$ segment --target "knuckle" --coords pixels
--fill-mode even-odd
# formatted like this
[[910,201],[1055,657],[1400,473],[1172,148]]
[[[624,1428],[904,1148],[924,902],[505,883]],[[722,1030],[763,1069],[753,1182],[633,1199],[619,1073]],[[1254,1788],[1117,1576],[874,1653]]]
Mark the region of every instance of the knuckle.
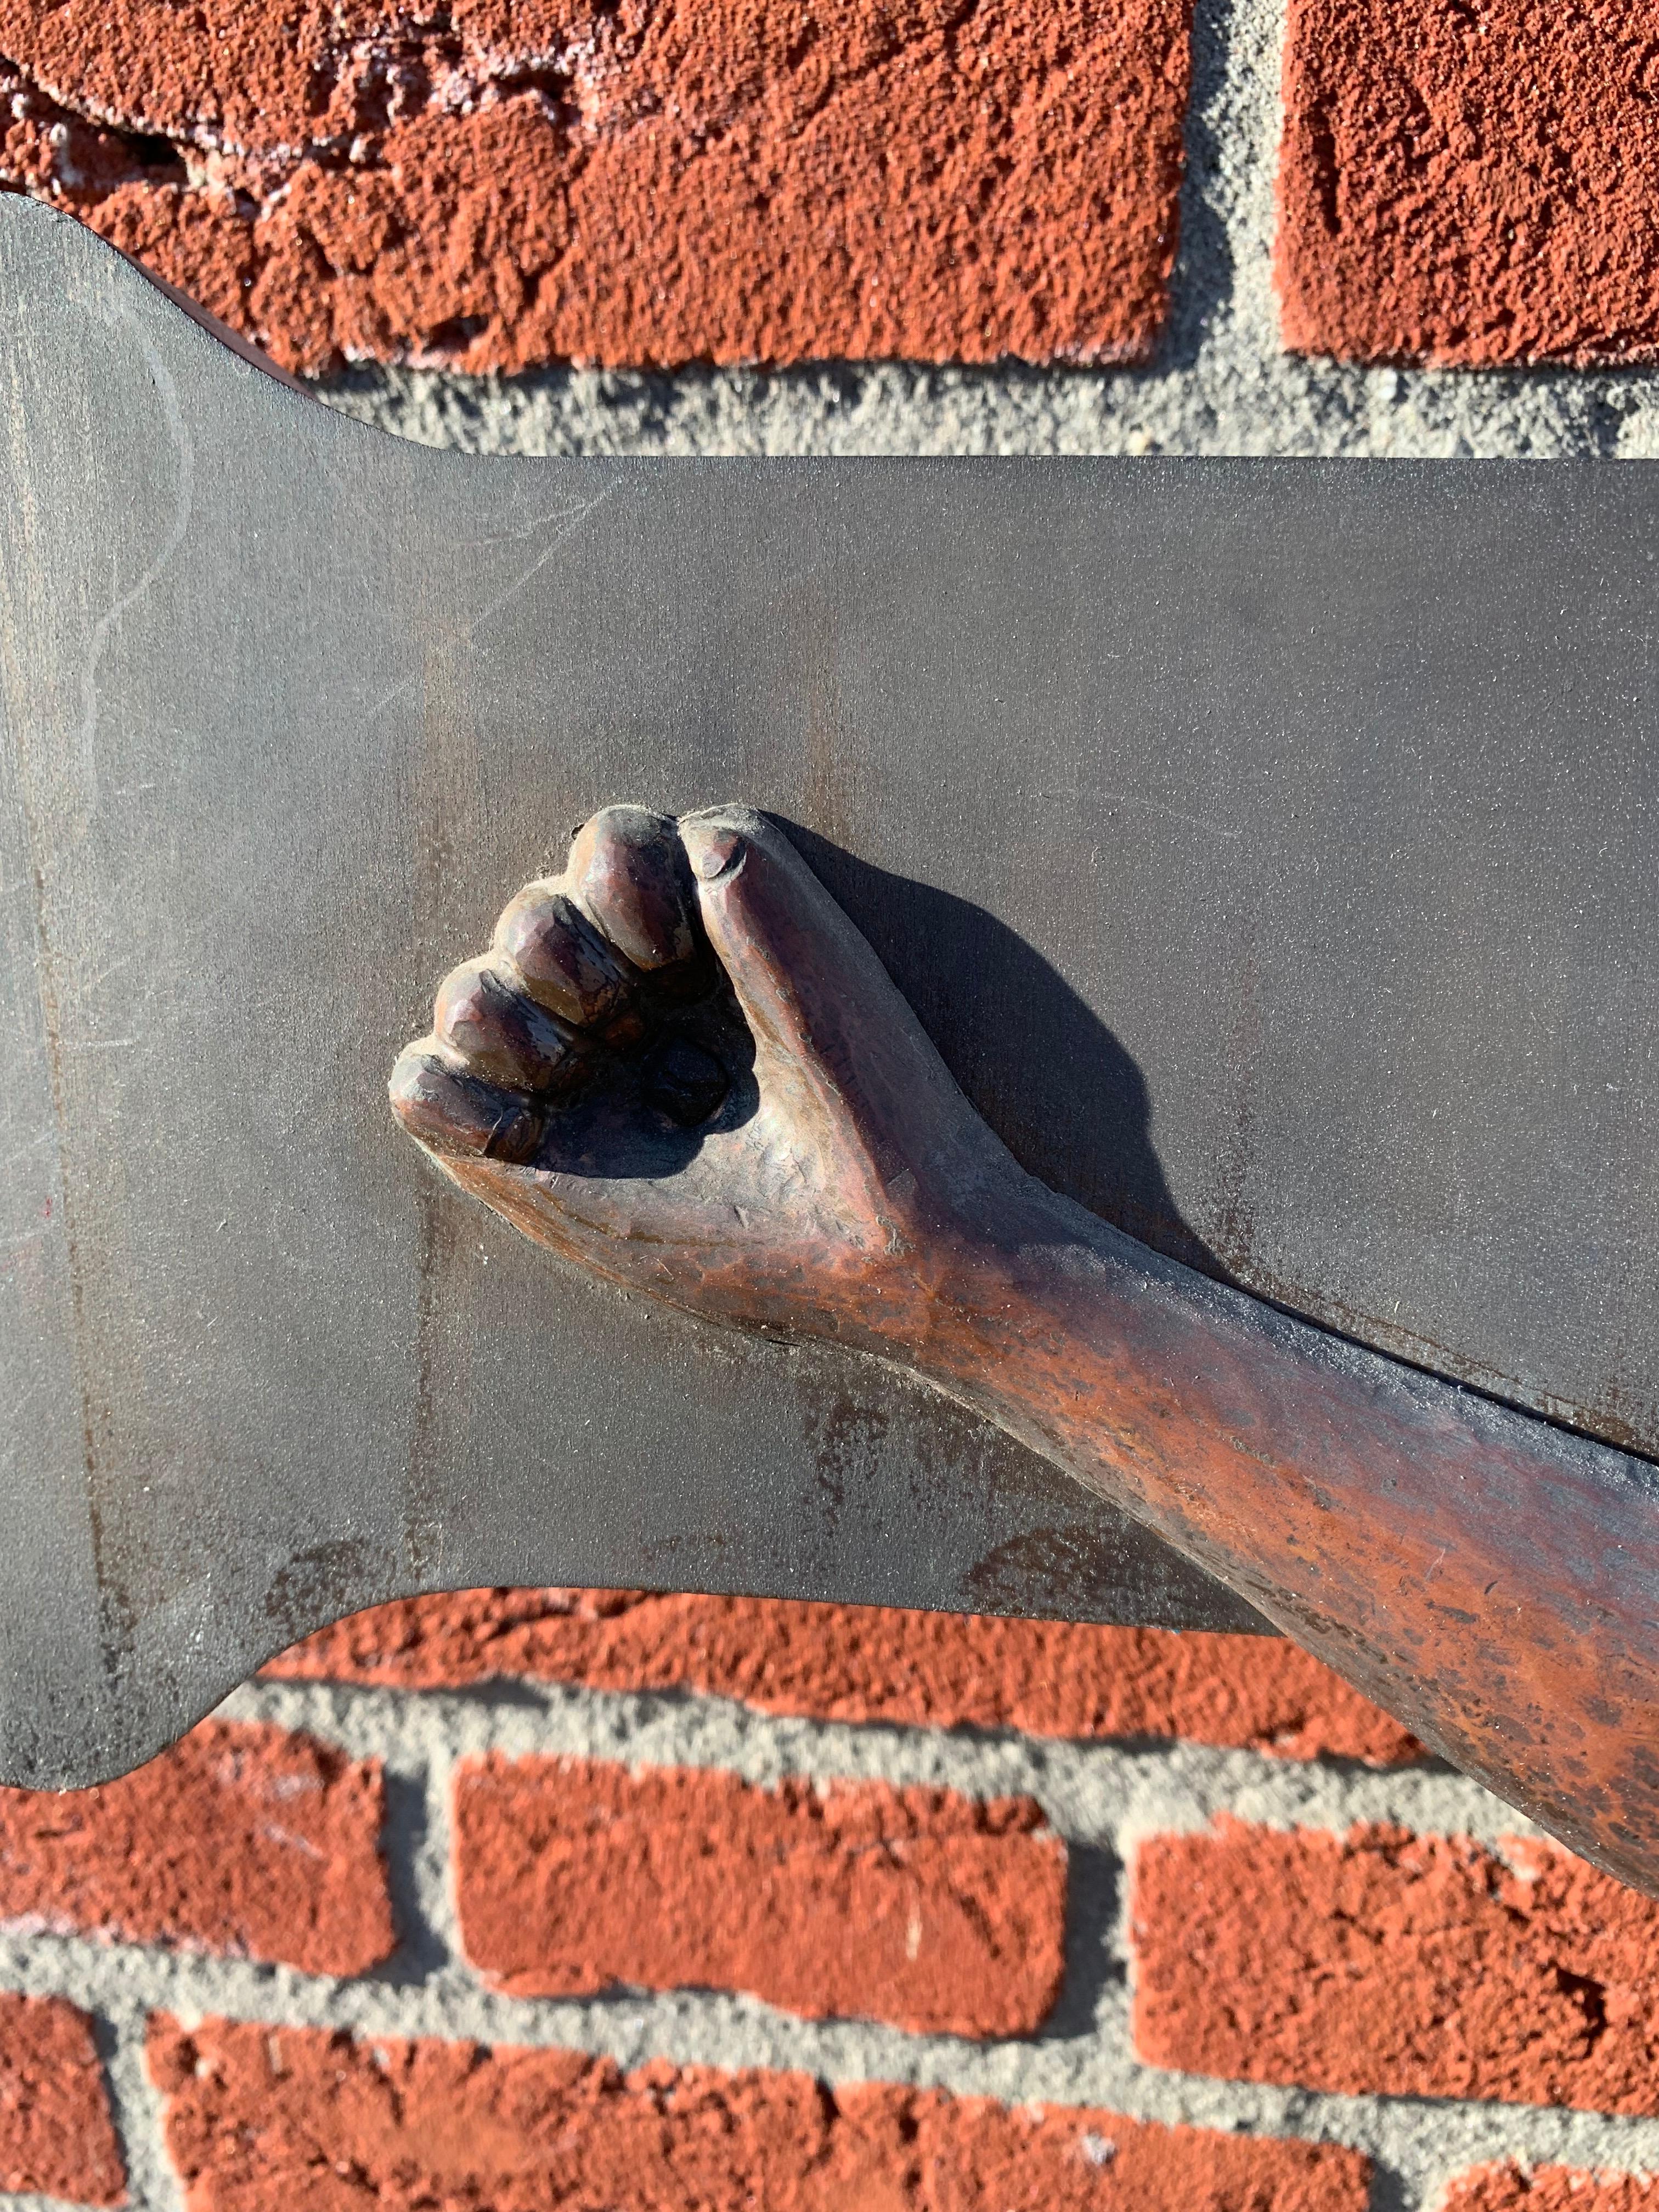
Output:
[[406,1048],[395,1066],[388,1089],[393,1112],[406,1130],[433,1151],[515,1162],[530,1158],[540,1138],[539,1119],[527,1101],[480,1081],[450,1064],[441,1054],[419,1046]]
[[503,911],[495,934],[495,950],[512,968],[531,998],[546,1012],[579,1028],[603,1022],[617,1012],[629,988],[629,974],[591,922],[566,892],[540,882],[525,887]]
[[573,1081],[582,1055],[579,1044],[568,1029],[513,987],[507,977],[487,960],[474,960],[453,970],[440,990],[434,1012],[434,1034],[476,1073],[497,1084],[533,1091],[556,1091]]
[[648,972],[693,957],[697,947],[689,865],[673,822],[640,808],[605,809],[580,832],[572,849],[567,878],[583,909],[605,937],[635,968]]

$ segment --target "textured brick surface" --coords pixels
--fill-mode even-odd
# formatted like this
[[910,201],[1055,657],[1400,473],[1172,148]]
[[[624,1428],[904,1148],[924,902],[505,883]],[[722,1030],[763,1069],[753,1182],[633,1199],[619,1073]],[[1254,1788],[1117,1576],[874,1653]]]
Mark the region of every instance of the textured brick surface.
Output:
[[124,2202],[125,2177],[88,2015],[67,2002],[0,1993],[0,2191],[40,2192],[80,2203],[105,2206]]
[[1659,2113],[1659,1907],[1555,1846],[1511,1840],[1502,1857],[1464,1838],[1420,1838],[1376,1826],[1347,1835],[1256,1829],[1229,1817],[1207,1833],[1152,1838],[1139,1850],[1131,1915],[1135,1956],[1134,2040],[1152,2062],[1194,2071],[1340,2091],[1550,2103],[1624,2114]]
[[686,1688],[739,1700],[762,1711],[855,1722],[992,1729],[1074,1738],[1173,1737],[1302,1757],[1331,1753],[1388,1765],[1419,1755],[1405,1729],[1287,1639],[1031,1622],[771,1601],[545,1589],[468,1591],[385,1605],[351,1617],[297,1646],[266,1671],[286,1678],[362,1681],[407,1689],[465,1686],[495,1675],[527,1675],[612,1690]]
[[1030,2033],[1051,2008],[1063,1974],[1066,1852],[1029,1798],[982,1802],[947,1791],[850,1784],[822,1790],[794,1779],[763,1790],[720,1771],[629,1769],[600,1761],[495,1758],[464,1763],[455,1784],[456,1888],[464,1945],[469,1958],[504,1989],[521,1996],[596,1992],[617,1983],[655,1989],[691,1984],[744,1991],[805,2016],[869,2015],[921,2031],[986,2036]]
[[1607,2171],[1589,2172],[1559,2166],[1541,2166],[1528,2171],[1508,2160],[1474,2167],[1453,2179],[1442,2197],[1437,2212],[1653,2212],[1659,2201],[1659,2183],[1648,2175]]
[[[55,194],[295,368],[325,368],[344,355],[439,358],[468,368],[512,368],[557,357],[653,362],[850,357],[1121,359],[1146,354],[1160,324],[1173,250],[1188,64],[1187,0],[747,0],[716,9],[689,0],[465,0],[421,21],[365,0],[270,10],[258,0],[0,0],[0,50],[25,76],[25,93],[72,112],[61,142],[44,111],[15,118],[4,151],[12,179]],[[127,142],[94,151],[84,118],[121,126]]]
[[1286,53],[1278,268],[1287,343],[1353,358],[1474,364],[1553,359],[1578,363],[1659,359],[1659,52],[1650,0],[1291,0]]
[[379,1762],[350,1760],[333,1747],[264,1725],[206,1722],[171,1751],[123,1779],[99,1788],[64,1794],[0,1790],[0,1923],[198,1948],[290,1964],[315,1973],[356,1974],[385,1958],[394,1943],[387,1886],[377,1845],[385,1804]]
[[1018,2212],[1364,2212],[1367,2161],[1343,2148],[1152,2126],[1091,2109],[1011,2110],[988,2101],[872,2082],[831,2090],[806,2075],[650,2067],[624,2076],[611,2062],[560,2050],[529,2051],[383,2039],[356,2045],[344,2035],[210,2021],[189,2032],[159,2018],[149,2041],[151,2074],[167,2098],[167,2137],[192,2212],[339,2212],[371,2203],[384,2212],[431,2206],[661,2212],[750,2205],[781,2212],[960,2212],[978,2205]]

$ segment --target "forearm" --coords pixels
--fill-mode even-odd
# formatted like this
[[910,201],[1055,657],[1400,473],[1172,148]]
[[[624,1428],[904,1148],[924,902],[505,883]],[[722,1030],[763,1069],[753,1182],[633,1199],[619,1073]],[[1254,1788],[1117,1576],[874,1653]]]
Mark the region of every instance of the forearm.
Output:
[[1153,1526],[1421,1733],[1426,1741],[1630,1879],[1659,1886],[1659,1788],[1644,1770],[1659,1683],[1656,1488],[1639,1463],[1340,1340],[1147,1252],[1061,1200],[1029,1185],[994,1233],[963,1237],[940,1270],[916,1364],[934,1381]]
[[457,967],[438,995],[433,1033],[405,1049],[392,1076],[393,1109],[455,1180],[547,1247],[623,1286],[788,1340],[824,1336],[917,1370],[1152,1524],[1465,1766],[1616,1871],[1659,1893],[1659,1765],[1647,1747],[1659,1683],[1654,1469],[1341,1342],[1146,1252],[1024,1175],[963,1097],[872,953],[775,827],[740,809],[716,810],[677,823],[626,807],[599,815],[577,837],[565,878],[528,885],[506,909],[491,955]]

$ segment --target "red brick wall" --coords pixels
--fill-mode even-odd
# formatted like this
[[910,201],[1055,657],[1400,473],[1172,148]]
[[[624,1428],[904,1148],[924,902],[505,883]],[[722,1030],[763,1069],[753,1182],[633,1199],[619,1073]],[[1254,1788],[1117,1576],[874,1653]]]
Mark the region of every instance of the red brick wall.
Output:
[[[1188,0],[470,0],[420,15],[373,0],[271,10],[258,0],[0,0],[0,184],[56,198],[298,369],[325,372],[353,357],[503,370],[564,360],[653,365],[896,356],[923,361],[1144,362],[1154,353],[1168,311],[1192,62]],[[1648,0],[1289,0],[1276,263],[1286,346],[1368,362],[1638,362],[1659,353],[1659,73]]]
[[1143,0],[1104,10],[1081,0],[854,0],[819,15],[787,0],[710,8],[690,0],[462,0],[425,28],[373,0],[333,7],[304,0],[280,17],[255,0],[3,0],[0,44],[24,88],[5,147],[10,175],[76,205],[100,230],[256,337],[289,367],[320,370],[348,356],[434,357],[477,370],[568,357],[658,363],[837,356],[1142,358],[1156,336],[1170,261],[1188,64],[1184,0]]
[[792,1780],[760,1790],[730,1775],[673,1769],[641,1774],[593,1760],[496,1758],[462,1764],[454,1790],[455,1882],[463,1946],[495,1985],[524,1996],[596,1993],[620,1984],[653,1989],[698,1985],[742,1990],[805,2017],[884,2017],[912,2032],[1000,2036],[1034,2033],[1051,2010],[1061,1978],[1066,1854],[1030,1799],[972,1802],[950,1791]]
[[173,1942],[294,1966],[308,1972],[351,1976],[380,1963],[393,1947],[392,1917],[377,1847],[386,1806],[376,1762],[350,1762],[328,1745],[264,1727],[206,1721],[166,1758],[104,1787],[55,1796],[0,1789],[0,1911],[9,1923],[93,1931],[125,1942]]
[[[1424,1837],[1373,1825],[1341,1835],[1273,1832],[1224,1819],[1209,1833],[1148,1839],[1137,1859],[1133,1911],[1138,1977],[1133,2020],[1138,2046],[1154,2063],[1358,2094],[1505,2100],[1645,2116],[1659,2094],[1659,1907],[1552,1845],[1510,1838],[1498,1852],[1461,1838]],[[1225,2005],[1205,2002],[1218,1988],[1230,1992]]]
[[1289,0],[1278,261],[1285,339],[1292,347],[1363,361],[1424,361],[1464,365],[1552,360],[1577,363],[1650,361],[1659,355],[1659,60],[1650,0]]
[[1001,2212],[1089,2212],[1107,2206],[1158,2212],[1273,2206],[1276,2212],[1360,2212],[1368,2180],[1364,2159],[1334,2146],[1255,2142],[1137,2123],[1105,2111],[1030,2110],[884,2083],[855,2083],[831,2094],[805,2075],[650,2066],[625,2075],[613,2063],[562,2051],[471,2051],[453,2044],[380,2041],[373,2049],[320,2030],[270,2030],[215,2021],[187,2031],[164,2016],[155,2022],[149,2057],[167,2099],[167,2142],[192,2211],[285,2212],[296,2181],[344,2172],[358,2201],[411,2208],[442,2192],[447,2201],[507,2203],[529,2212],[574,2204],[679,2212],[679,2208],[763,2206],[770,2212],[995,2206]]
[[126,2174],[106,2093],[90,2017],[63,1999],[0,1993],[0,2190],[42,2193],[89,2205],[110,2206],[125,2202]]
[[[239,1705],[127,1780],[70,1796],[0,1794],[0,1976],[31,1984],[0,1998],[0,2185],[103,2205],[171,2174],[193,2212],[288,2212],[292,2206],[728,2207],[1105,2208],[1156,2212],[1364,2212],[1371,2193],[1468,2212],[1634,2206],[1642,2134],[1592,2137],[1618,2164],[1528,2157],[1551,2109],[1659,2119],[1659,1909],[1541,1843],[1340,1821],[1370,1792],[1476,1808],[1480,1794],[1425,1767],[1412,1740],[1292,1648],[1268,1639],[993,1622],[751,1601],[543,1590],[463,1592],[362,1613],[286,1654]],[[1456,2139],[1513,2144],[1516,2154],[1389,2174],[1389,2100],[1458,2100]],[[1099,1965],[1121,1943],[1132,2002],[1119,2008]],[[1089,1787],[1115,1801],[1109,1838],[1091,1823]],[[1094,2071],[1054,2072],[1081,2037]],[[1031,1790],[995,1788],[1014,1756]],[[1295,2094],[1251,2105],[1248,2084]]]
[[1443,2212],[1646,2212],[1652,2201],[1653,2184],[1643,2177],[1625,2173],[1589,2172],[1547,2165],[1524,2170],[1505,2160],[1474,2167],[1458,2176],[1444,2196]]
[[1170,1737],[1309,1758],[1322,1753],[1389,1765],[1418,1755],[1410,1734],[1287,1640],[1245,1644],[1233,1637],[953,1617],[916,1612],[619,1591],[481,1590],[392,1604],[349,1619],[299,1644],[267,1669],[274,1678],[361,1682],[407,1689],[469,1686],[494,1676],[580,1681],[601,1689],[682,1689],[737,1699],[759,1711],[850,1722],[1004,1729],[1065,1739]]

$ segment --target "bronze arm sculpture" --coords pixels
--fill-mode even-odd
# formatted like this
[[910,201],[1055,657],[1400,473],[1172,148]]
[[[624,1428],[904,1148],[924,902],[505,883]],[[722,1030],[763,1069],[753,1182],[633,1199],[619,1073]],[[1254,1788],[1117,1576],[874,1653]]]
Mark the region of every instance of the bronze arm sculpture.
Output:
[[404,1052],[391,1082],[395,1112],[457,1184],[553,1251],[620,1286],[785,1342],[819,1337],[910,1370],[1141,1518],[1413,1727],[1430,1744],[1613,1873],[1659,1893],[1659,1771],[1646,1738],[1658,1683],[1659,1628],[1630,1595],[1620,1558],[1652,1510],[1636,1472],[1612,1513],[1606,1474],[1578,1480],[1559,1431],[1324,1332],[1152,1252],[1026,1175],[969,1104],[871,950],[775,823],[739,807],[668,818],[616,806],[579,831],[564,878],[529,884],[504,911],[490,955],[454,970],[439,994],[434,1032]]

